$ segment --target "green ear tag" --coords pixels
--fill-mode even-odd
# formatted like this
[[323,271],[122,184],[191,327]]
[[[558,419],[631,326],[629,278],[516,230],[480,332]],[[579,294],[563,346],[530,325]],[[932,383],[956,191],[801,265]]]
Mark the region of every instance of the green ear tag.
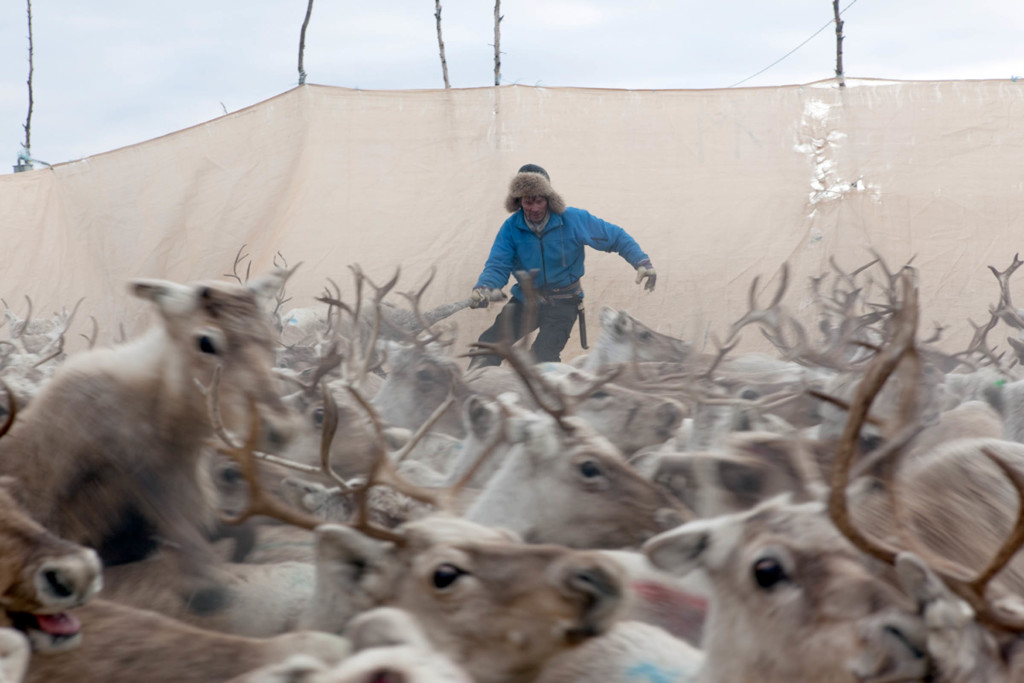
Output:
[[1004,386],[1007,382],[1006,378],[1002,378],[995,381],[993,385],[1000,387]]

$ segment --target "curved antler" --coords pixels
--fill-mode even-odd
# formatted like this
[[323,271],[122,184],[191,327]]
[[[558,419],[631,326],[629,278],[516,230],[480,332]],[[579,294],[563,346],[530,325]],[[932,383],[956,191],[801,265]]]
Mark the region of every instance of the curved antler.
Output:
[[889,377],[913,346],[918,322],[918,308],[917,291],[909,270],[904,269],[898,281],[902,290],[902,305],[896,314],[896,330],[891,343],[883,348],[869,364],[851,402],[849,413],[835,456],[828,506],[829,515],[836,527],[860,550],[889,564],[894,564],[898,551],[864,535],[851,521],[847,504],[847,488],[860,431],[867,417],[871,404]]
[[[898,550],[867,537],[852,523],[847,506],[847,491],[858,434],[866,419],[871,404],[886,381],[902,362],[909,363],[913,372],[919,372],[920,359],[914,346],[918,316],[917,292],[905,268],[899,279],[903,302],[894,319],[896,329],[891,343],[883,347],[869,365],[851,403],[849,416],[836,454],[828,504],[829,516],[842,534],[863,552],[894,566]],[[1024,544],[1024,473],[999,454],[989,449],[982,449],[983,454],[1005,473],[1017,492],[1020,503],[1013,529],[985,568],[973,578],[967,578],[963,568],[920,547],[902,531],[899,502],[894,481],[890,488],[895,524],[903,537],[925,561],[929,563],[950,589],[970,605],[980,622],[993,627],[1015,632],[1024,631],[1024,618],[1002,612],[988,602],[985,595],[988,584],[1006,565]],[[900,423],[904,425],[894,444],[871,462],[876,464],[885,458],[895,456],[920,427],[912,419],[915,382],[908,382],[900,404]]]
[[781,336],[782,312],[779,305],[788,286],[789,276],[789,268],[788,263],[784,263],[781,270],[781,277],[779,285],[768,306],[764,308],[758,308],[756,290],[761,276],[757,276],[753,279],[748,295],[748,311],[731,326],[726,343],[732,340],[744,326],[754,323],[761,323],[772,328],[776,335]]

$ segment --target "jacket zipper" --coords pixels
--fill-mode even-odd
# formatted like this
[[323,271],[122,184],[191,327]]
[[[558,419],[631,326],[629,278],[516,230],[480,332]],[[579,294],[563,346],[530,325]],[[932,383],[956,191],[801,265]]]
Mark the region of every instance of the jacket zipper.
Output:
[[536,236],[539,242],[541,257],[542,266],[541,270],[543,278],[544,285],[542,286],[546,287],[547,285],[546,262],[543,241],[543,233]]

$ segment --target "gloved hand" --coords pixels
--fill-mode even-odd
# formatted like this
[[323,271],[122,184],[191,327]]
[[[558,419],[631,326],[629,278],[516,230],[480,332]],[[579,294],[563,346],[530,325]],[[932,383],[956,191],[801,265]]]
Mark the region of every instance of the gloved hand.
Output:
[[646,259],[636,266],[636,283],[639,284],[646,279],[646,283],[644,287],[647,292],[653,292],[655,288],[657,276],[656,272],[650,260]]
[[472,290],[470,297],[471,301],[470,306],[472,308],[486,307],[488,301],[499,301],[505,299],[506,295],[498,288],[477,287]]

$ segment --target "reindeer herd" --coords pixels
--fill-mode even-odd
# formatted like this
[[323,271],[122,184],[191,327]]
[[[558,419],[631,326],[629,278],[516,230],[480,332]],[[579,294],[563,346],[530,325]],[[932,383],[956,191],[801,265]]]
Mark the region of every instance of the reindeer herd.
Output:
[[[395,292],[399,276],[379,285],[355,267],[349,296],[333,281],[311,305],[285,310],[288,267],[252,279],[234,274],[235,282],[134,280],[129,291],[153,306],[156,323],[143,335],[100,348],[94,323],[87,350],[68,353],[63,347],[79,305],[47,319],[5,302],[0,357],[0,681],[378,682],[574,683],[1024,681],[1024,429],[1024,313],[1013,305],[1010,281],[1021,259],[994,273],[999,294],[965,350],[943,348],[942,327],[922,332],[916,268],[892,268],[878,255],[853,271],[836,263],[803,285],[814,306],[796,316],[785,303],[792,284],[786,265],[767,304],[755,278],[746,311],[707,352],[647,327],[624,311],[602,310],[600,335],[588,354],[565,364],[534,364],[519,344],[496,343],[453,352],[455,316],[469,301],[423,310],[428,281],[412,293]],[[466,371],[466,355],[500,354],[505,366]],[[770,352],[740,352],[741,333],[757,330]],[[1004,351],[992,337],[1010,327]]]

